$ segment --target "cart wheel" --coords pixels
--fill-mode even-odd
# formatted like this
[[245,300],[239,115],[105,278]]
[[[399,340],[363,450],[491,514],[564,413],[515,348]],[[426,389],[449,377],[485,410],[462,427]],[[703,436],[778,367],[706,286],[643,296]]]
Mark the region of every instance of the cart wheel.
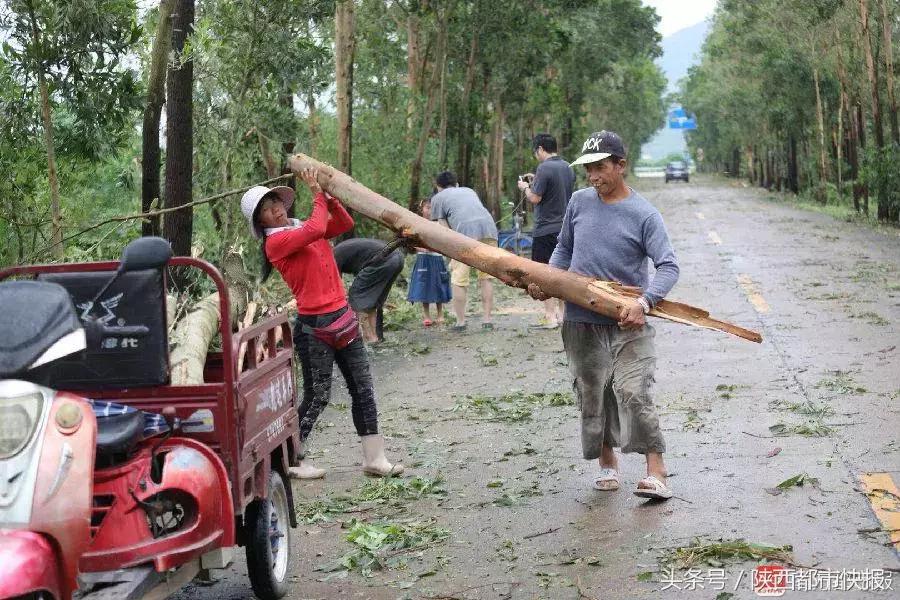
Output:
[[289,504],[284,481],[278,472],[272,470],[269,477],[268,488],[268,498],[255,500],[248,508],[244,526],[247,531],[246,557],[249,576],[254,593],[261,600],[273,600],[281,598],[287,593],[287,575],[290,564],[290,537]]

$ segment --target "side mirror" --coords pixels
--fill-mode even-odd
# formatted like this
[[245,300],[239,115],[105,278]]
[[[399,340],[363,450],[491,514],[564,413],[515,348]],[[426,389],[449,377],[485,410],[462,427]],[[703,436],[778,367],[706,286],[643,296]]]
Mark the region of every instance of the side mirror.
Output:
[[119,271],[132,271],[163,267],[172,256],[172,250],[168,241],[159,237],[141,237],[130,242],[123,251]]

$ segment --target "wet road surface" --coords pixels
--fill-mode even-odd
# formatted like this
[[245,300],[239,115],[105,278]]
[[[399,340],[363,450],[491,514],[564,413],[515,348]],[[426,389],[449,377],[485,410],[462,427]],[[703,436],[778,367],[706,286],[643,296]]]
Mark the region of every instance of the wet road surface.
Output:
[[[497,290],[497,331],[482,332],[473,316],[467,334],[421,328],[418,317],[390,337],[373,355],[382,426],[391,456],[407,464],[407,477],[442,478],[444,493],[384,503],[358,501],[365,480],[342,381],[311,439],[311,459],[329,471],[323,482],[293,482],[300,510],[311,521],[317,521],[311,502],[336,510],[323,522],[306,522],[294,531],[291,598],[754,598],[750,571],[759,561],[712,559],[689,568],[664,561],[679,548],[735,540],[790,547],[795,565],[819,569],[818,590],[786,593],[787,598],[844,598],[899,597],[900,495],[900,237],[895,230],[877,231],[795,208],[764,192],[718,179],[697,178],[685,186],[638,179],[631,182],[661,210],[681,264],[681,279],[668,298],[707,308],[712,315],[761,332],[761,346],[723,334],[655,320],[659,360],[654,393],[668,445],[666,460],[677,499],[651,504],[631,494],[645,470],[641,455],[619,457],[623,488],[610,494],[590,488],[597,466],[581,459],[577,410],[573,405],[553,406],[533,394],[571,393],[571,381],[558,331],[528,331],[540,308],[515,289]],[[392,552],[389,567],[372,573],[320,571],[356,548],[345,539],[352,519],[447,532],[418,550]],[[242,556],[211,586],[190,585],[177,598],[226,600],[252,597]],[[875,593],[859,589],[874,582],[862,569],[885,569],[894,591]],[[806,484],[778,491],[776,485],[801,474]],[[828,572],[835,579],[844,591],[824,591]],[[487,400],[504,410],[478,412],[476,404]],[[355,496],[355,504],[338,506],[340,495]]]

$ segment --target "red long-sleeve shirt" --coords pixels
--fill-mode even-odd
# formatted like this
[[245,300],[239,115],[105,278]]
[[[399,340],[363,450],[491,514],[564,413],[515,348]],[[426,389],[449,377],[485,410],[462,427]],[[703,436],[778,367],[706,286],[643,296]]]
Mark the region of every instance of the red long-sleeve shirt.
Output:
[[300,227],[275,233],[267,237],[265,247],[267,258],[280,273],[296,298],[298,314],[322,314],[336,311],[347,304],[346,293],[334,257],[332,248],[327,240],[348,231],[354,224],[353,219],[337,199],[329,201],[324,193],[320,192],[314,197],[312,214]]

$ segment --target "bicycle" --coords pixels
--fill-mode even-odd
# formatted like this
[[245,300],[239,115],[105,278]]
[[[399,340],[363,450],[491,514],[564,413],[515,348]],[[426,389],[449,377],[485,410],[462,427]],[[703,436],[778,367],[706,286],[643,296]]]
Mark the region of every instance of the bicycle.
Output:
[[513,229],[500,231],[498,240],[500,248],[511,252],[519,256],[525,256],[530,253],[533,243],[533,239],[530,233],[523,230],[522,225],[524,221],[524,216],[521,209],[522,203],[520,202],[513,210]]

